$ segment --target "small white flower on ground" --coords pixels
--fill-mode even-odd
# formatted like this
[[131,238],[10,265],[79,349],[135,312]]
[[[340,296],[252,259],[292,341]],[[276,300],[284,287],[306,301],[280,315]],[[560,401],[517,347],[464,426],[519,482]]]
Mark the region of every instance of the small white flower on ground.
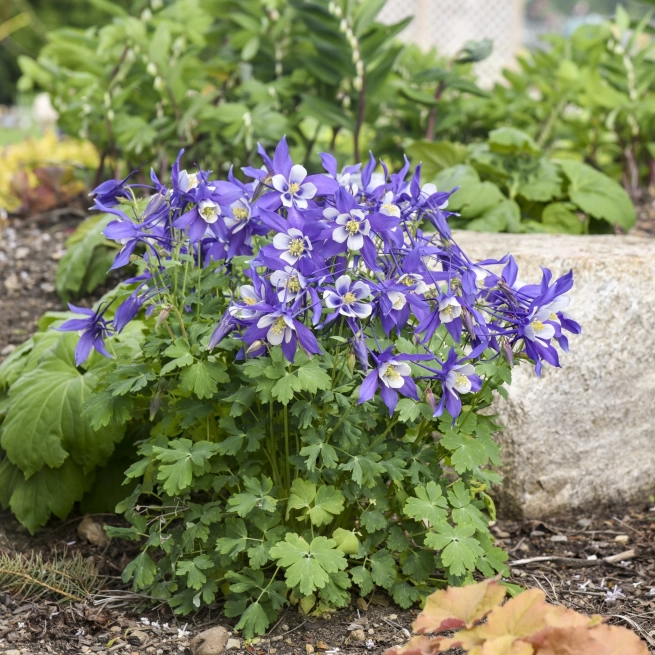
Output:
[[190,633],[190,632],[186,630],[188,623],[187,625],[186,623],[182,629],[178,628],[177,631],[178,635],[178,639],[182,639],[187,637]]
[[375,648],[375,642],[371,639],[367,639],[366,642],[366,646],[368,650]]
[[622,592],[620,587],[616,586],[614,589],[607,591],[604,600],[606,603],[611,604],[615,603],[618,599],[626,597]]
[[147,626],[150,625],[150,620],[146,617],[141,617],[140,619],[141,623]]

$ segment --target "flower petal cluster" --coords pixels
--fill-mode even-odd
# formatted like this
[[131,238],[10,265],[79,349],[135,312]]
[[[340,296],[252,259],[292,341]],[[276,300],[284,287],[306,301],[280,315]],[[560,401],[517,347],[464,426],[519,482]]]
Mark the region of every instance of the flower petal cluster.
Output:
[[[480,390],[483,383],[475,368],[479,363],[496,358],[529,360],[539,375],[544,363],[559,367],[559,351],[568,349],[567,333],[579,334],[581,328],[566,312],[573,280],[571,272],[556,280],[546,268],[539,284],[521,285],[514,258],[473,262],[454,240],[448,225],[448,199],[452,191],[439,191],[433,183],[422,183],[420,164],[409,178],[410,162],[405,158],[402,170],[393,174],[371,154],[367,163],[339,170],[333,155],[321,154],[325,173],[309,175],[303,166],[293,163],[285,137],[281,140],[272,158],[259,146],[263,168],[244,167],[245,181],[239,180],[231,169],[226,180],[215,180],[210,172],[180,170],[181,152],[172,168],[170,186],[163,185],[152,172],[152,196],[145,210],[130,217],[123,210],[135,193],[128,179],[107,182],[96,189],[95,207],[116,217],[104,234],[122,245],[114,266],[123,266],[140,251],[148,266],[135,291],[117,310],[113,328],[118,331],[143,307],[163,302],[169,261],[183,256],[197,268],[221,266],[230,271],[235,257],[250,256],[246,282],[215,293],[232,295],[230,305],[215,329],[209,345],[213,349],[228,335],[242,343],[238,358],[259,357],[278,347],[290,363],[300,348],[310,356],[321,353],[330,336],[349,344],[361,370],[360,404],[379,396],[392,414],[401,396],[430,403],[436,417],[447,411],[454,419],[462,412],[463,398]],[[93,312],[80,322],[70,321],[60,329],[82,329],[81,358],[93,348],[104,353],[103,341],[111,328],[101,315]],[[184,278],[193,281],[197,276],[192,272]]]

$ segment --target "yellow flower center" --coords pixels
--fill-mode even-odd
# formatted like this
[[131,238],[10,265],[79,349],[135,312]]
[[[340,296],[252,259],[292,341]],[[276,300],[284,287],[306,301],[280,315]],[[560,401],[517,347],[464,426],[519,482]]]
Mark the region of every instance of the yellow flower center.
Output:
[[289,244],[288,251],[292,256],[299,257],[304,253],[305,249],[305,245],[303,239],[296,238],[291,240]]
[[558,320],[556,313],[551,313],[549,317],[550,320]]
[[246,305],[253,305],[257,304],[257,300],[251,297],[246,297],[243,299]]
[[360,230],[360,223],[356,220],[351,218],[345,225],[345,228],[347,232],[353,235],[358,233]]
[[291,183],[289,186],[289,192],[292,194],[296,194],[299,190],[300,188],[300,184],[298,183]]
[[193,174],[188,175],[189,186],[188,187],[189,190],[194,188],[198,186],[199,182],[197,174],[193,173]]
[[342,298],[344,304],[350,305],[356,302],[356,296],[351,292],[347,292]]
[[243,220],[247,219],[248,215],[248,212],[246,208],[242,207],[237,207],[232,210],[234,218],[237,220]]
[[301,286],[297,277],[293,276],[288,279],[287,287],[292,293],[296,293],[300,291],[301,287]]
[[206,206],[199,212],[205,221],[214,220],[217,216],[216,208],[212,206]]
[[388,365],[388,366],[384,374],[384,377],[389,379],[392,380],[397,380],[402,377],[401,376],[393,365]]
[[410,286],[414,286],[415,282],[414,278],[410,275],[408,275],[401,280],[402,284],[409,287]]
[[456,386],[468,385],[468,377],[460,373],[456,373]]
[[384,203],[381,208],[386,210],[392,213],[397,210],[397,208],[394,204],[390,203]]
[[449,304],[450,305],[447,305],[441,310],[440,311],[445,314],[449,316],[451,315],[453,310],[453,306]]
[[536,320],[535,320],[531,322],[531,325],[535,332],[540,332],[544,330],[545,326],[543,322]]
[[278,317],[272,325],[271,330],[274,334],[282,334],[285,330],[287,326],[284,317]]

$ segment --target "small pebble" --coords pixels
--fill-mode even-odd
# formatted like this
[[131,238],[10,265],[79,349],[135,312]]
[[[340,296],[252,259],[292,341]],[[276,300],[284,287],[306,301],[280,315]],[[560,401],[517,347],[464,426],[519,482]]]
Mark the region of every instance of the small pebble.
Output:
[[290,627],[286,624],[284,624],[281,626],[281,630],[285,632],[289,631]]
[[371,627],[368,631],[368,634],[371,635],[375,634],[375,630],[372,628]]
[[553,535],[549,538],[551,542],[567,542],[569,538],[565,535]]
[[359,629],[361,630],[353,630],[351,633],[351,637],[354,641],[359,642],[363,642],[366,640],[366,636],[364,630]]
[[232,638],[227,640],[226,646],[226,650],[234,649],[238,649],[242,646],[241,645],[240,639],[239,639]]
[[313,652],[314,654],[314,647],[310,644],[306,644],[305,646],[305,650],[308,655],[311,655]]
[[623,544],[627,544],[629,540],[629,536],[624,534],[620,534],[622,535],[616,535],[613,541]]
[[387,617],[389,621],[395,621],[397,619],[397,615],[396,614],[392,614]]
[[530,533],[530,537],[541,537],[545,536],[546,533],[544,531],[538,530],[534,530]]

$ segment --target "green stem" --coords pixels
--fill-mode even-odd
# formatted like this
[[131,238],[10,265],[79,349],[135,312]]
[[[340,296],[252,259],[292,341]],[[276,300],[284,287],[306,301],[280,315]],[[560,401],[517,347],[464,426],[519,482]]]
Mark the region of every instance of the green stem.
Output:
[[198,245],[198,259],[197,264],[198,272],[197,291],[196,295],[197,307],[196,317],[199,318],[200,314],[200,307],[201,279],[202,275],[201,256],[201,248],[199,243]]
[[283,413],[284,427],[285,449],[285,469],[286,473],[287,489],[290,489],[291,483],[290,460],[289,432],[288,425],[288,406],[284,405]]

